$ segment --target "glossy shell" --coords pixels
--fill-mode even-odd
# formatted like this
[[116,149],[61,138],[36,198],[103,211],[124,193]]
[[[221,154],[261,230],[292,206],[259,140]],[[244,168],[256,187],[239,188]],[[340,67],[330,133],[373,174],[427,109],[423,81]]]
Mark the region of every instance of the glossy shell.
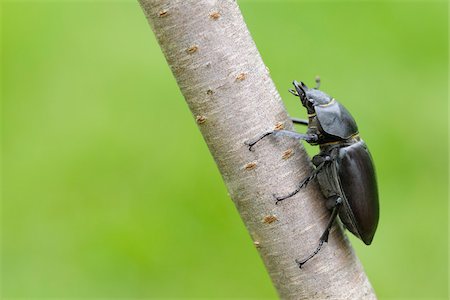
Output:
[[343,107],[340,103],[333,99],[327,104],[322,105],[318,105],[314,107],[318,120],[322,127],[325,132],[331,135],[339,137],[343,139],[347,139],[358,132],[357,124],[351,115],[344,106]]
[[367,245],[371,244],[374,235],[377,228],[379,216],[379,208],[378,193],[375,170],[371,156],[363,140],[356,143],[339,149],[338,156],[334,164],[337,172],[337,176],[341,192],[345,198],[339,214],[341,220],[347,229],[363,241]]

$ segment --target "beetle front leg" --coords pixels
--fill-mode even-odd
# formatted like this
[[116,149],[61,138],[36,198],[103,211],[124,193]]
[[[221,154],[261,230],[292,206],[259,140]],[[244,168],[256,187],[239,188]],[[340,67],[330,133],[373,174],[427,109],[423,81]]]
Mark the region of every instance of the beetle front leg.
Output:
[[244,143],[248,146],[249,146],[249,150],[252,151],[252,147],[257,143],[267,136],[272,135],[279,137],[280,136],[285,136],[298,140],[304,140],[309,143],[313,143],[317,142],[318,138],[318,136],[314,134],[303,134],[291,131],[285,130],[274,130],[265,133],[260,136],[252,141],[248,141]]
[[342,198],[338,196],[337,197],[334,202],[334,206],[328,223],[326,228],[324,232],[321,236],[319,240],[319,244],[315,251],[309,256],[305,259],[301,260],[295,260],[299,267],[300,268],[308,261],[314,257],[321,249],[323,245],[324,242],[328,242],[328,239],[331,228],[339,212],[342,202]]

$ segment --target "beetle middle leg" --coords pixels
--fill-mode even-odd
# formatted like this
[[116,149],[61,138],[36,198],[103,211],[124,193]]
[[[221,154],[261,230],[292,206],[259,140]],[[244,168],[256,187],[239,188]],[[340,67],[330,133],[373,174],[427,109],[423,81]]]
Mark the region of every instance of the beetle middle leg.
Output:
[[308,261],[314,257],[320,251],[322,247],[324,242],[328,242],[328,239],[331,228],[339,212],[342,203],[342,199],[339,195],[334,197],[329,199],[329,200],[333,200],[334,198],[334,203],[331,215],[329,221],[325,230],[321,236],[319,240],[319,242],[318,246],[312,254],[310,255],[305,259],[301,260],[295,260],[299,267],[300,268]]
[[330,156],[323,156],[315,155],[312,161],[313,163],[316,167],[310,175],[303,180],[302,181],[298,187],[292,192],[288,194],[283,196],[279,196],[273,195],[274,196],[276,200],[276,204],[295,195],[296,194],[303,188],[307,186],[310,181],[317,177],[317,176],[326,164],[330,162],[332,160]]

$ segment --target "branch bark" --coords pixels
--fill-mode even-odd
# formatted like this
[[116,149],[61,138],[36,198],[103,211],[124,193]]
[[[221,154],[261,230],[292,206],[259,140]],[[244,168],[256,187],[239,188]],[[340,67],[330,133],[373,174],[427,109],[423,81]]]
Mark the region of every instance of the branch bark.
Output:
[[300,181],[312,171],[307,154],[299,143],[286,139],[267,138],[256,146],[253,153],[243,143],[277,126],[293,131],[293,126],[287,114],[280,97],[242,18],[237,2],[230,0],[199,0],[193,1],[171,0],[140,0],[141,6],[156,36],[174,75],[221,173],[230,194],[262,258],[280,297],[284,299],[375,299],[375,295],[359,261],[356,257],[340,226],[333,226],[328,242],[317,256],[300,269],[294,261],[308,256],[315,248],[328,220],[330,214],[325,207],[323,196],[315,182],[290,199],[276,205],[272,193],[284,194],[296,188]]

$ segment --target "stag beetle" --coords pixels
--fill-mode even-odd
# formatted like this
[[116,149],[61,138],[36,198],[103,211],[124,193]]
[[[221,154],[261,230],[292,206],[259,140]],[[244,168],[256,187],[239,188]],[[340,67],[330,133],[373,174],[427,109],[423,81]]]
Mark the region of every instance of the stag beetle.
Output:
[[371,155],[364,141],[360,138],[356,122],[346,108],[333,98],[319,89],[320,79],[316,77],[316,87],[308,88],[304,83],[292,82],[296,90],[288,90],[294,95],[299,97],[308,114],[308,120],[292,118],[293,123],[308,126],[306,134],[302,134],[285,130],[275,130],[267,132],[252,141],[245,142],[251,152],[256,143],[269,136],[285,136],[299,140],[304,140],[310,144],[320,146],[320,152],[312,158],[312,162],[315,167],[311,174],[300,183],[297,189],[286,195],[282,196],[274,195],[276,204],[295,195],[312,180],[317,177],[322,192],[327,200],[326,205],[331,211],[331,216],[325,230],[321,236],[317,247],[313,253],[303,260],[295,260],[300,268],[320,251],[324,242],[328,241],[329,232],[338,214],[345,228],[369,246],[372,241],[377,227],[379,216],[379,209],[378,192],[375,171]]

